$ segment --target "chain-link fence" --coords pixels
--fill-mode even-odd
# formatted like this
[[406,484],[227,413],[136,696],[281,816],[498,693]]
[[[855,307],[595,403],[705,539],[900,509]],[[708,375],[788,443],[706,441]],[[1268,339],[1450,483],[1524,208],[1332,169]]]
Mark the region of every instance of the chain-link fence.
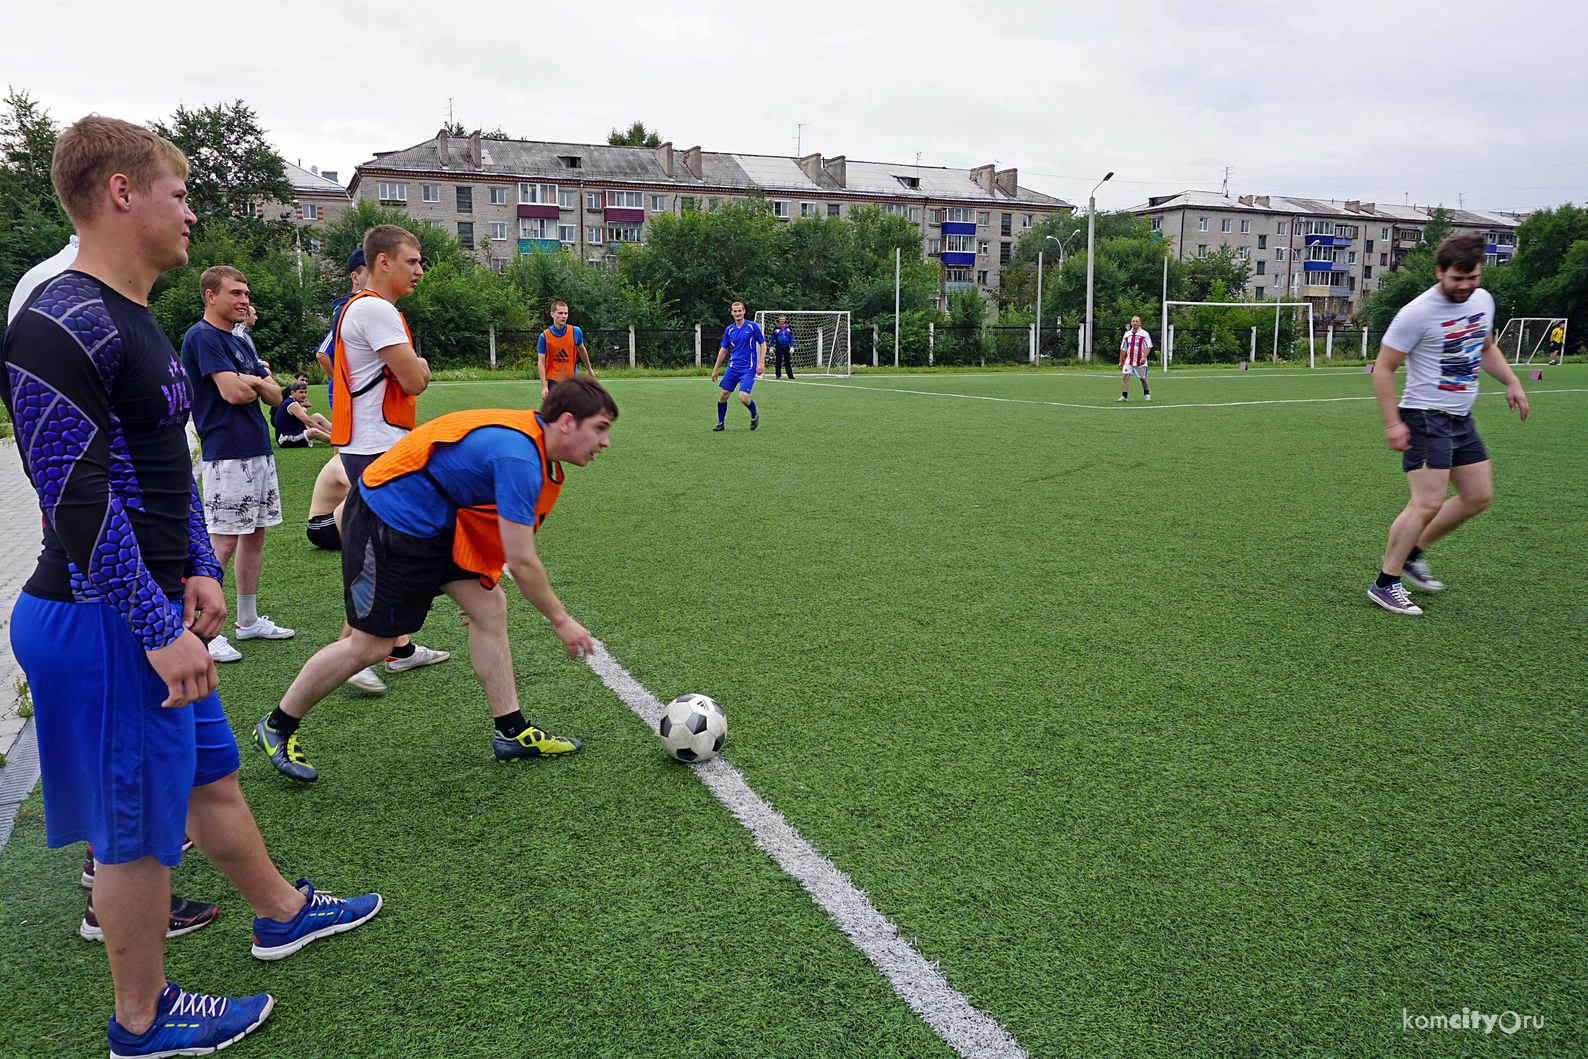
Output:
[[1281,322],[1277,337],[1272,327],[1223,328],[1171,327],[1172,364],[1184,365],[1232,363],[1250,359],[1260,363],[1271,362],[1311,364],[1315,362],[1320,366],[1335,361],[1357,363],[1375,358],[1382,333],[1359,327],[1315,327],[1310,336],[1304,319],[1294,323]]

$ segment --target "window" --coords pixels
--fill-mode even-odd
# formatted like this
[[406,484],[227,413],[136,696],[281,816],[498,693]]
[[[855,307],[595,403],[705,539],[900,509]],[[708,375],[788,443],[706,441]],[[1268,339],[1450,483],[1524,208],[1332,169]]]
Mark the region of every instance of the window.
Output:
[[554,223],[545,218],[519,218],[519,239],[544,239],[551,238],[554,230]]
[[1347,264],[1353,264],[1357,263],[1357,251],[1349,251],[1347,257]]
[[490,222],[490,238],[493,240],[505,240],[509,237],[507,231],[508,227],[506,222]]
[[1371,279],[1373,266],[1369,265],[1365,265],[1363,269],[1363,276],[1364,280]]
[[305,220],[316,220],[323,219],[321,207],[317,204],[311,203],[300,204],[301,218]]
[[508,189],[504,187],[491,187],[489,190],[489,201],[491,205],[506,205],[508,198]]
[[894,215],[904,217],[908,217],[908,207],[903,204],[883,204],[881,208],[885,214]]
[[1249,248],[1245,246],[1240,246],[1237,251],[1237,255],[1238,259],[1244,261],[1248,259],[1249,255]]
[[606,195],[606,207],[611,208],[642,208],[642,193],[635,191],[627,191],[607,190]]
[[940,253],[942,241],[940,238],[930,238],[926,240],[926,251],[928,255],[936,255]]
[[547,205],[556,203],[558,199],[558,190],[556,185],[536,184],[522,181],[519,186],[519,204],[538,204]]
[[913,223],[919,223],[921,219],[921,211],[919,207],[910,207],[908,211],[908,220]]
[[586,242],[592,244],[598,245],[602,243],[602,229],[599,227],[586,227]]
[[558,194],[558,205],[560,209],[577,209],[577,191],[559,189]]
[[1161,232],[1162,228],[1162,216],[1153,216],[1150,222],[1151,230]]
[[606,237],[607,243],[637,243],[642,242],[642,226],[637,224],[607,225]]
[[978,211],[977,216],[977,223],[981,226],[988,226],[990,223],[990,211]]
[[593,211],[599,211],[602,206],[600,192],[588,192],[585,196],[585,209]]
[[426,184],[422,186],[422,202],[434,202],[438,203],[440,200],[440,185]]
[[649,196],[650,204],[650,210],[653,212],[666,212],[668,208],[666,195],[659,195],[653,194]]
[[1199,258],[1204,257],[1207,255],[1209,249],[1207,244],[1199,244],[1197,255]]
[[1260,300],[1264,298],[1265,292],[1265,288],[1261,286],[1257,286],[1255,289],[1255,297]]
[[939,226],[942,221],[943,210],[939,208],[934,208],[927,211],[927,223],[931,226]]
[[978,270],[976,274],[976,281],[978,285],[985,286],[989,284],[989,270]]
[[1371,254],[1374,250],[1374,240],[1366,240],[1364,249],[1366,253]]
[[1221,233],[1227,233],[1231,232],[1231,219],[1225,218],[1221,220]]
[[987,256],[990,250],[990,241],[982,240],[977,243],[977,252],[979,256]]
[[508,262],[507,258],[495,258],[493,257],[491,261],[491,267],[494,272],[503,273],[507,270]]
[[823,215],[824,211],[820,203],[802,202],[800,214],[802,218],[819,217]]
[[458,237],[463,248],[470,250],[475,249],[474,232],[474,226],[473,222],[458,221],[457,225]]
[[723,200],[719,197],[707,197],[706,204],[707,210],[715,210],[721,207]]
[[1012,233],[1012,214],[1006,213],[1000,214],[1000,235],[1009,237]]
[[472,213],[472,187],[466,186],[457,186],[456,190],[457,213]]
[[1379,258],[1379,264],[1383,266],[1388,264],[1388,253],[1380,253]]
[[829,203],[827,206],[827,215],[830,217],[840,217],[840,204],[836,203]]
[[1354,239],[1358,237],[1358,227],[1354,225],[1336,224],[1334,227],[1334,234],[1345,238]]
[[1284,261],[1286,258],[1286,253],[1285,248],[1275,248],[1274,257],[1276,261]]
[[577,226],[570,224],[558,224],[558,237],[559,241],[565,244],[570,244],[575,242],[577,238]]
[[1281,221],[1277,223],[1276,231],[1278,235],[1283,236],[1287,235],[1288,229],[1288,222]]
[[1030,229],[1033,225],[1033,215],[1029,214],[1023,214],[1021,227],[1024,229]]
[[1208,217],[1199,217],[1197,230],[1200,232],[1204,232],[1208,231]]
[[1260,250],[1267,249],[1267,238],[1266,234],[1261,234],[1258,236],[1257,247]]
[[1391,237],[1391,230],[1388,226],[1381,228],[1381,240],[1389,240]]
[[381,202],[407,202],[407,185],[402,183],[383,183],[378,184],[378,194]]
[[[949,235],[944,237],[943,250],[950,252],[975,252],[977,244],[975,237],[970,235]],[[984,241],[981,245],[985,254],[987,245]]]
[[319,239],[312,238],[308,240],[308,247],[311,253],[319,253],[321,249],[321,243]]
[[[945,221],[949,223],[977,223],[975,210],[967,208],[947,208]],[[985,218],[981,223],[986,224]],[[981,214],[984,219],[986,214]]]
[[790,215],[790,203],[785,200],[772,200],[770,203],[772,215],[781,219],[787,219]]
[[966,268],[945,268],[943,275],[944,282],[949,283],[961,283],[970,282],[971,274],[971,270]]
[[559,160],[567,169],[582,169],[582,158],[579,156],[559,156]]
[[1255,274],[1260,276],[1265,274],[1266,264],[1267,262],[1263,260],[1257,260],[1255,268]]
[[429,227],[440,230],[444,228],[444,222],[438,219],[433,219],[425,222]]
[[902,186],[912,189],[918,189],[920,185],[920,181],[919,177],[909,176],[896,176],[895,178]]
[[1007,241],[1000,242],[1000,254],[999,258],[1001,266],[1009,263],[1011,259],[1012,249],[1012,243]]

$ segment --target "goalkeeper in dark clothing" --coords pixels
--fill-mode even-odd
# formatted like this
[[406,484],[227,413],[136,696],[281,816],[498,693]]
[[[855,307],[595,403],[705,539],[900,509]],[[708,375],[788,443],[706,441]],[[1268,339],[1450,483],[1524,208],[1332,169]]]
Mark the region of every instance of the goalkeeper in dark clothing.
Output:
[[782,371],[786,369],[790,380],[794,379],[791,356],[793,344],[793,335],[786,323],[786,318],[779,316],[778,326],[771,337],[775,352],[775,376],[780,378]]

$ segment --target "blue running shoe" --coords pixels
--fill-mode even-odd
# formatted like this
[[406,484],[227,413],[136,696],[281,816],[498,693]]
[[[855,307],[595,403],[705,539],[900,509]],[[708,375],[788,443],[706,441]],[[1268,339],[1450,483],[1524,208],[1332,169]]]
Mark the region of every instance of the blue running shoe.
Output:
[[317,892],[307,879],[299,879],[295,887],[307,897],[306,902],[293,921],[285,923],[258,917],[254,918],[252,956],[267,961],[279,960],[297,951],[316,939],[351,930],[373,918],[383,905],[380,894],[371,894],[345,899]]
[[160,998],[154,1022],[142,1035],[131,1035],[113,1019],[108,1023],[107,1036],[111,1059],[159,1059],[178,1056],[207,1055],[229,1046],[259,1027],[273,1010],[275,999],[267,993],[238,998],[188,993],[169,981]]

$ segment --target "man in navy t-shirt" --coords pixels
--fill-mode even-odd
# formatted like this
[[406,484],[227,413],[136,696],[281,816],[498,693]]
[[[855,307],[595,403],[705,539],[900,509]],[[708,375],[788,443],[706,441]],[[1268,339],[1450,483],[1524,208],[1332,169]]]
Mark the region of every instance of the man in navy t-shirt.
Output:
[[[282,401],[281,390],[250,344],[231,331],[249,313],[249,288],[243,273],[228,266],[212,266],[200,277],[206,315],[185,333],[181,358],[193,392],[193,417],[202,445],[201,481],[206,525],[221,568],[236,553],[237,638],[287,639],[295,633],[257,613],[257,593],[266,527],[281,524],[280,498],[269,428],[258,402],[262,398],[273,408]],[[241,654],[221,635],[208,643],[213,659],[223,662],[240,660]]]
[[780,316],[778,320],[778,326],[771,336],[775,354],[775,378],[781,378],[782,371],[786,368],[790,380],[794,379],[791,356],[794,342],[793,334],[784,317]]
[[734,301],[731,307],[733,324],[725,328],[717,358],[711,374],[714,383],[726,357],[729,365],[720,386],[718,398],[718,422],[713,431],[725,430],[726,403],[729,395],[738,387],[739,398],[751,414],[751,431],[758,428],[758,410],[750,395],[755,379],[764,372],[766,340],[758,323],[745,320],[745,308],[742,302]]

